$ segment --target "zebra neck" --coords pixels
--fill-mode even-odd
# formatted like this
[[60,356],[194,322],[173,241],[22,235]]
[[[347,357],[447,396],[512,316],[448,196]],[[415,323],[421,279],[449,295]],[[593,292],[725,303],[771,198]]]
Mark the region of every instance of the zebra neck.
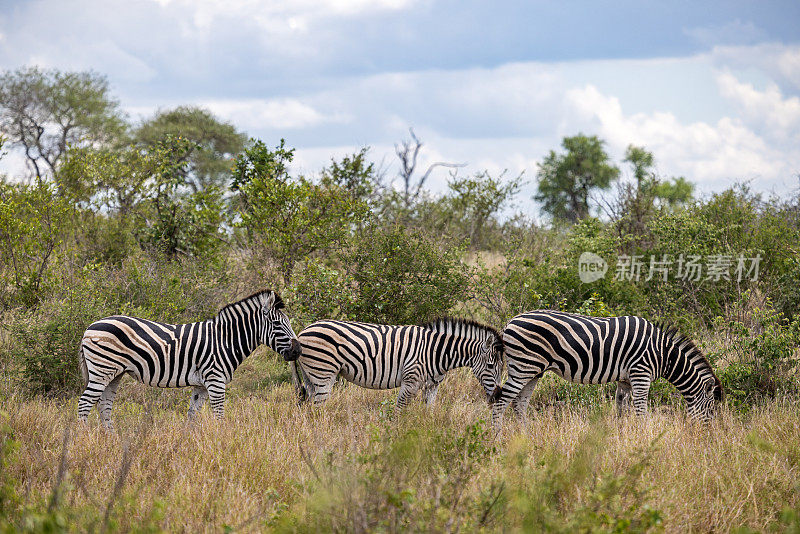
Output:
[[668,353],[668,357],[664,374],[664,378],[669,382],[685,397],[695,393],[699,383],[698,377],[703,374],[703,368],[680,348],[674,347],[672,351]]
[[445,342],[434,359],[437,370],[443,372],[462,367],[472,366],[476,353],[482,342],[474,339],[448,335],[444,335]]
[[229,380],[238,366],[256,349],[259,344],[257,333],[258,327],[250,321],[242,320],[242,316],[235,316],[234,321],[227,317],[219,317],[216,326],[216,337],[215,342],[218,363]]

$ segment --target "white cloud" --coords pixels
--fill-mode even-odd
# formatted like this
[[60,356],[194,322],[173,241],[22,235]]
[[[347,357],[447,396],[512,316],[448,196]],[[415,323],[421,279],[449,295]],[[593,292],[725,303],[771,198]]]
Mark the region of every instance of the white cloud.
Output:
[[333,16],[355,16],[382,11],[393,11],[407,9],[417,0],[303,0],[281,1],[239,0],[152,0],[165,9],[178,9],[188,14],[198,28],[207,29],[218,19],[239,19],[245,21],[255,21],[263,28],[271,30],[307,30],[309,19],[318,19]]
[[[432,65],[423,61],[378,61],[343,34],[403,9],[402,20],[424,0],[300,0],[293,2],[160,0],[107,4],[93,0],[78,0],[77,6],[47,1],[24,4],[0,29],[7,35],[0,54],[0,67],[12,68],[33,62],[62,69],[94,69],[107,75],[126,109],[148,118],[156,109],[185,104],[203,105],[248,133],[271,143],[282,137],[298,149],[298,163],[312,173],[328,163],[331,156],[372,144],[375,159],[395,162],[392,143],[403,139],[412,125],[426,144],[423,158],[470,163],[467,173],[487,169],[535,176],[537,162],[550,149],[558,149],[562,137],[582,132],[605,138],[617,162],[628,143],[643,144],[653,151],[664,174],[683,174],[706,191],[756,176],[765,190],[787,182],[800,170],[798,113],[800,82],[800,46],[773,43],[748,46],[717,46],[709,52],[686,57],[651,59],[615,59],[561,63],[521,62],[483,68],[382,72],[386,64]],[[444,170],[431,182],[434,189],[443,185],[448,173]],[[756,30],[737,23],[718,31]],[[396,57],[395,50],[378,48],[378,54]],[[477,56],[471,64],[492,62]]]
[[723,117],[713,124],[703,122],[681,123],[673,114],[665,112],[625,114],[620,103],[616,98],[604,95],[591,85],[582,88],[569,90],[567,99],[577,114],[577,123],[593,125],[597,134],[608,141],[610,147],[619,155],[628,144],[644,145],[653,152],[662,170],[670,174],[679,174],[699,183],[702,189],[723,187],[735,181],[754,179],[763,180],[762,185],[777,185],[800,166],[799,154],[784,146],[784,150],[774,149],[736,117]]
[[795,90],[800,89],[800,45],[789,45],[778,43],[764,43],[751,46],[715,46],[710,53],[713,62],[719,69],[753,69],[764,74],[773,81],[791,86]]
[[[532,182],[537,169],[536,164],[549,149],[558,149],[562,137],[582,132],[605,140],[612,158],[620,163],[628,144],[643,145],[654,153],[660,173],[670,176],[681,175],[698,184],[701,193],[722,189],[740,181],[751,181],[756,190],[785,192],[797,186],[793,176],[800,170],[800,149],[792,137],[799,130],[797,97],[785,97],[773,86],[761,92],[730,74],[720,75],[716,98],[734,102],[730,112],[711,120],[686,120],[667,110],[627,112],[622,100],[591,85],[568,82],[558,73],[562,67],[532,63],[503,66],[495,69],[396,73],[349,81],[308,98],[321,110],[334,106],[351,114],[350,128],[335,131],[335,138],[346,141],[365,128],[373,132],[371,138],[384,140],[373,145],[373,158],[396,162],[391,142],[407,138],[407,127],[412,125],[425,144],[420,163],[421,168],[433,161],[467,162],[466,174],[486,169],[496,174],[507,168],[512,175],[523,171]],[[313,149],[300,150],[304,172],[313,172],[327,163],[331,154],[349,152],[339,145],[316,144]],[[440,169],[430,181],[433,191],[442,191],[449,171]],[[685,98],[693,97],[692,87],[685,88]],[[359,148],[355,142],[348,151]]]
[[200,102],[200,105],[205,107],[221,117],[234,123],[240,128],[251,131],[264,128],[275,129],[294,129],[311,127],[327,122],[340,122],[348,120],[344,115],[324,115],[311,106],[296,99],[285,98],[265,100],[261,99],[229,100],[216,100]]
[[735,76],[728,72],[718,73],[717,81],[721,95],[735,104],[742,117],[751,127],[764,132],[768,137],[788,140],[793,138],[800,142],[800,100],[797,96],[785,98],[777,84],[770,83],[764,91],[757,90],[752,84],[740,82]]

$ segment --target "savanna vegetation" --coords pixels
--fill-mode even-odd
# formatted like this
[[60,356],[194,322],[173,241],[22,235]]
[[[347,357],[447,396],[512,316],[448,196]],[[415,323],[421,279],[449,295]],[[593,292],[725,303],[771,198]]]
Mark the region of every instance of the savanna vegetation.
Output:
[[[418,165],[424,146],[414,133],[396,146],[397,166],[380,167],[367,148],[331,162],[312,176],[294,173],[291,141],[253,139],[203,109],[188,106],[162,111],[136,125],[125,118],[103,75],[24,69],[0,75],[0,130],[4,149],[24,154],[31,175],[26,179],[0,179],[0,532],[117,531],[489,531],[574,532],[799,531],[800,518],[800,194],[766,198],[744,184],[700,198],[689,177],[663,177],[647,147],[630,146],[623,160],[614,163],[601,139],[577,133],[525,175],[465,174],[457,164],[437,163],[450,173],[446,192],[433,196],[426,187],[434,169]],[[395,392],[373,392],[342,384],[323,406],[297,406],[285,362],[263,347],[241,367],[230,386],[225,420],[215,421],[207,408],[193,425],[185,422],[189,391],[153,389],[124,380],[114,408],[115,432],[101,431],[94,411],[86,427],[74,423],[81,380],[77,345],[86,325],[115,312],[169,322],[187,322],[212,317],[220,307],[266,286],[282,293],[296,331],[320,317],[391,323],[417,323],[445,313],[471,317],[501,328],[511,316],[531,308],[549,308],[599,316],[633,314],[678,325],[707,354],[727,392],[720,418],[702,429],[685,419],[681,398],[668,383],[654,384],[649,417],[617,416],[612,408],[613,386],[572,385],[548,375],[535,391],[527,422],[509,420],[499,436],[488,430],[489,409],[469,372],[456,372],[442,384],[436,406],[414,404],[400,419],[392,416]],[[582,282],[578,258],[587,251],[605,260],[608,271],[596,281]],[[536,186],[535,202],[519,192],[528,180]]]

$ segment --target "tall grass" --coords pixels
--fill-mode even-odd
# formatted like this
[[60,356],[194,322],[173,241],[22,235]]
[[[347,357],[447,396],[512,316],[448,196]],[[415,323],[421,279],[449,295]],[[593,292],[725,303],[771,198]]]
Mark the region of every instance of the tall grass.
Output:
[[[473,378],[464,372],[445,379],[436,407],[415,404],[399,419],[391,413],[395,395],[341,384],[326,405],[298,407],[291,387],[281,381],[283,365],[261,353],[232,381],[225,421],[215,421],[206,407],[195,425],[185,422],[188,390],[154,390],[125,380],[114,409],[115,432],[102,431],[94,411],[87,427],[75,425],[76,397],[66,401],[23,397],[8,388],[0,392],[0,411],[6,413],[5,462],[0,485],[9,480],[16,495],[4,512],[13,528],[41,526],[48,521],[66,531],[199,531],[363,531],[729,531],[742,526],[758,530],[790,526],[800,508],[800,421],[797,403],[774,401],[743,415],[727,411],[707,429],[687,422],[680,407],[655,410],[645,418],[615,416],[610,403],[584,408],[568,405],[543,405],[525,422],[510,420],[499,436],[485,430],[489,411]],[[55,487],[59,497],[52,506]]]

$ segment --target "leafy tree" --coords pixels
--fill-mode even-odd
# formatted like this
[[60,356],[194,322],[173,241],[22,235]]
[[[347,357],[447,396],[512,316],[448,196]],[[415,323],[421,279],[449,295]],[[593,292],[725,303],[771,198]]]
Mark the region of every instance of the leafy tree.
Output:
[[658,178],[654,170],[655,164],[654,155],[643,147],[628,145],[624,161],[631,164],[634,182],[620,184],[617,203],[612,209],[612,216],[616,221],[617,227],[621,235],[629,235],[642,246],[645,238],[647,222],[661,209],[673,209],[686,204],[691,200],[694,186],[682,177],[675,178],[665,181]]
[[15,289],[19,299],[26,305],[32,305],[38,301],[40,287],[47,274],[56,247],[62,242],[64,227],[69,211],[69,205],[55,190],[52,184],[40,181],[32,185],[16,184],[0,181],[0,264],[0,286],[10,283]]
[[121,149],[95,148],[73,148],[67,155],[59,174],[59,182],[65,195],[78,206],[121,216],[125,216],[133,212],[146,197],[146,185],[157,170],[151,152],[133,147]]
[[329,181],[318,185],[303,177],[292,179],[289,174],[288,167],[293,158],[294,150],[287,148],[284,140],[272,151],[261,140],[254,140],[253,145],[236,159],[232,189],[238,192],[237,207],[240,218],[238,225],[244,228],[253,241],[277,262],[286,284],[291,280],[294,264],[319,250],[343,243],[353,224],[363,220],[369,210],[363,201],[353,198],[352,193]]
[[327,187],[334,186],[349,192],[354,199],[370,203],[374,202],[377,191],[380,186],[380,178],[377,174],[374,163],[367,161],[367,155],[369,148],[365,147],[358,152],[344,157],[339,162],[332,158],[330,165],[322,171],[322,184]]
[[654,191],[657,201],[662,205],[674,208],[674,207],[683,206],[692,201],[695,185],[683,177],[673,177],[665,181],[661,181],[654,185]]
[[155,146],[168,135],[185,138],[193,143],[193,148],[187,156],[187,163],[180,171],[184,176],[186,183],[196,192],[210,185],[225,187],[230,177],[232,158],[244,149],[246,138],[245,134],[238,132],[232,124],[221,121],[207,110],[192,106],[181,106],[172,110],[159,112],[139,127],[135,132],[136,140],[145,146]]
[[538,176],[538,192],[533,198],[543,204],[543,210],[555,219],[574,223],[589,215],[589,198],[592,191],[600,189],[607,189],[619,174],[619,169],[611,163],[603,147],[604,143],[595,136],[588,137],[581,134],[573,137],[565,137],[561,143],[566,152],[561,155],[552,150],[539,165]]
[[350,302],[348,315],[358,320],[395,324],[415,324],[445,313],[466,295],[468,284],[468,268],[460,261],[463,249],[438,242],[419,230],[410,230],[398,224],[388,228],[374,227],[359,235],[352,247],[343,254],[342,262],[349,272],[356,292],[355,298]]
[[148,197],[143,210],[147,223],[142,233],[144,241],[154,245],[169,257],[175,257],[180,254],[198,256],[209,256],[215,253],[222,240],[221,227],[225,221],[222,189],[213,184],[199,191],[186,192],[187,178],[185,171],[190,156],[196,148],[195,144],[184,138],[168,136],[149,150],[148,157],[154,169],[153,177],[148,183]]
[[48,175],[54,177],[69,147],[76,146],[108,146],[118,141],[124,135],[126,127],[117,101],[111,97],[107,78],[94,72],[63,72],[56,70],[42,70],[36,67],[26,67],[13,71],[5,71],[0,78],[0,132],[7,135],[12,145],[22,148],[33,176],[43,178]]
[[72,200],[104,216],[133,221],[131,229],[142,245],[152,247],[172,258],[182,254],[196,256],[213,255],[221,245],[226,217],[222,190],[213,184],[200,191],[191,191],[187,185],[186,167],[196,146],[186,138],[168,136],[146,148],[132,146],[122,150],[94,149],[74,149],[69,155],[60,174],[62,186]]
[[656,207],[677,207],[691,201],[695,186],[682,177],[675,177],[665,180],[659,179],[654,171],[655,161],[652,153],[641,147],[629,145],[626,151],[624,161],[630,163],[633,168],[633,174],[636,184],[636,194],[647,196]]
[[449,216],[451,226],[455,227],[453,233],[469,239],[471,246],[475,247],[481,245],[484,240],[484,229],[502,209],[507,206],[520,189],[522,184],[522,175],[504,182],[502,175],[496,178],[492,177],[486,170],[473,176],[463,178],[453,175],[448,184],[449,191],[444,200],[445,209]]

